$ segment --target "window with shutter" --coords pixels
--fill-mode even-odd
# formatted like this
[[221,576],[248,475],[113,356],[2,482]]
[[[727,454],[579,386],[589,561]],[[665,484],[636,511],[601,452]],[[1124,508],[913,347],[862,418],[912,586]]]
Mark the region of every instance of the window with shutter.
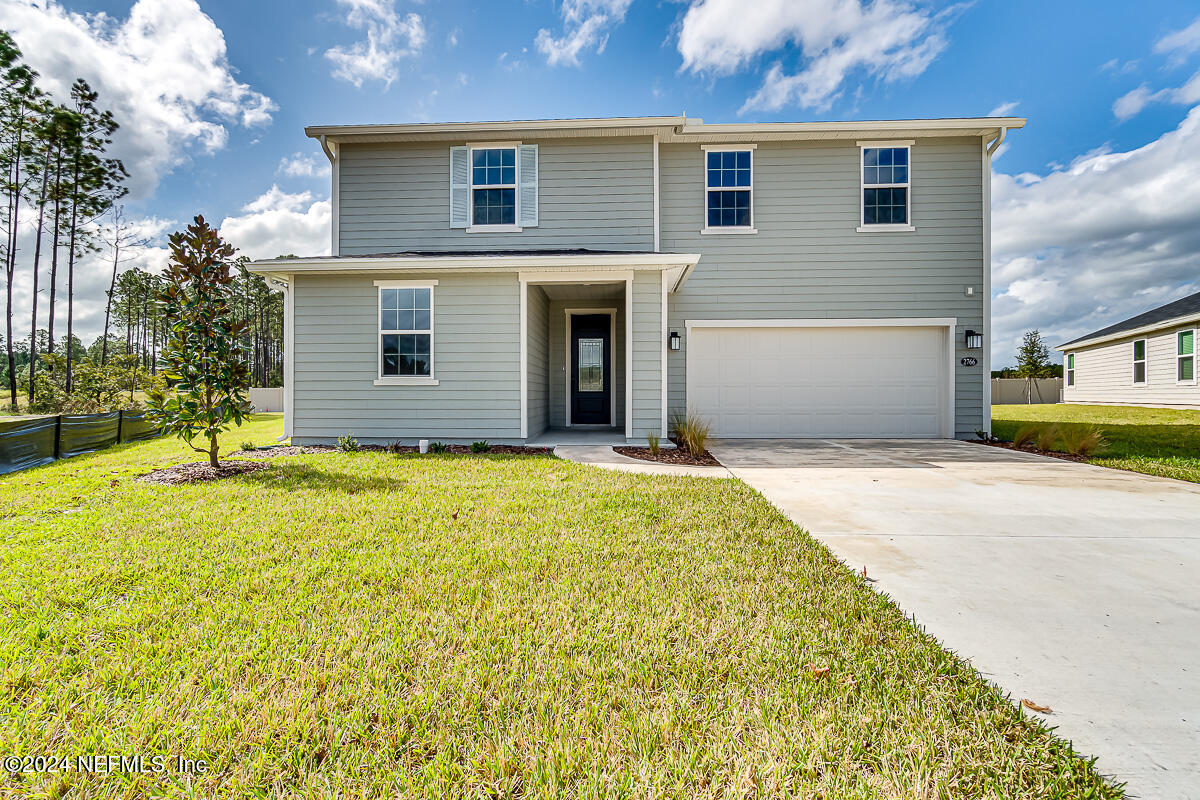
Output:
[[492,143],[451,148],[451,227],[464,227],[467,233],[487,232],[494,233],[519,232],[525,227],[533,227],[538,225],[538,146],[515,143]]
[[470,186],[469,149],[464,146],[450,147],[450,228],[467,228],[470,223]]

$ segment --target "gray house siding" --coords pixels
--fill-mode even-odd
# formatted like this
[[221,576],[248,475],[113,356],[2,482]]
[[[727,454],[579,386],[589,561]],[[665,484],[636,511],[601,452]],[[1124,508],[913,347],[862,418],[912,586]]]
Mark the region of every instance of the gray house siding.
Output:
[[[1063,402],[1070,403],[1129,405],[1172,405],[1200,407],[1200,386],[1195,381],[1183,383],[1177,382],[1178,354],[1177,335],[1180,330],[1200,330],[1200,323],[1188,323],[1088,347],[1065,350],[1064,365],[1068,354],[1075,353],[1074,386],[1063,386]],[[1146,382],[1141,384],[1133,384],[1133,342],[1140,339],[1146,340]]]
[[[397,274],[297,275],[292,279],[296,323],[293,440],[298,444],[328,442],[347,432],[370,444],[422,438],[468,441],[487,438],[494,441],[520,440],[519,338],[520,323],[519,284],[514,274]],[[434,295],[434,370],[437,386],[376,386],[378,347],[378,303],[375,279],[439,280]]]
[[554,139],[525,141],[539,145],[539,225],[516,233],[470,233],[449,227],[449,145],[445,143],[343,145],[340,155],[340,254],[346,256],[417,250],[461,250],[571,248],[646,250],[653,249],[653,158],[651,138]]
[[983,330],[984,288],[981,145],[978,138],[918,139],[912,148],[912,232],[860,233],[860,150],[855,141],[801,142],[761,142],[755,150],[753,212],[757,235],[701,235],[704,197],[702,150],[698,144],[664,145],[660,147],[662,250],[704,254],[682,291],[670,296],[670,328],[684,337],[683,350],[670,354],[669,405],[672,414],[686,409],[686,319],[956,317],[955,415],[957,436],[967,436],[983,425],[983,358],[975,368],[958,366],[959,357],[981,353],[962,349],[965,329]]
[[549,301],[544,291],[539,286],[529,285],[527,289],[528,295],[527,319],[527,432],[530,437],[537,436],[545,430],[548,424],[549,376]]
[[648,432],[662,433],[662,360],[663,348],[662,325],[662,272],[635,272],[632,287],[633,327],[632,408],[632,436],[633,440],[644,439]]

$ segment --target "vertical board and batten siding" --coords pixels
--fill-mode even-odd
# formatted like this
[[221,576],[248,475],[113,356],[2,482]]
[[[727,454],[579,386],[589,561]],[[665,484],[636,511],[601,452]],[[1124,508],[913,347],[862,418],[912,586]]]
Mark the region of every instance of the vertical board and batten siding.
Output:
[[575,248],[629,251],[653,249],[653,192],[652,139],[645,137],[585,139],[552,139],[526,142],[539,144],[539,224],[514,233],[472,233],[449,227],[449,146],[466,142],[342,145],[340,153],[340,255],[347,256],[409,251]]
[[569,366],[567,348],[566,310],[581,308],[616,308],[615,333],[612,347],[613,401],[617,428],[623,428],[625,417],[625,302],[620,298],[552,300],[550,304],[549,351],[550,368],[549,401],[549,427],[563,428],[566,424],[567,382]]
[[[1147,334],[1134,336],[1077,350],[1064,350],[1064,376],[1067,353],[1075,353],[1075,386],[1063,386],[1063,402],[1070,403],[1129,405],[1182,405],[1200,407],[1200,385],[1177,383],[1177,334],[1179,330],[1200,329],[1200,323],[1191,323]],[[1147,380],[1145,384],[1133,385],[1133,341],[1146,339],[1146,356]],[[1200,354],[1196,354],[1197,361],[1200,366]]]
[[[983,426],[983,351],[964,349],[963,332],[967,329],[984,330],[982,154],[979,138],[917,139],[911,150],[911,217],[915,232],[860,233],[860,150],[854,140],[817,142],[759,142],[754,154],[753,234],[701,235],[704,213],[704,168],[699,144],[663,144],[660,149],[662,245],[664,251],[704,254],[684,288],[670,297],[669,328],[685,338],[682,349],[669,355],[669,404],[672,415],[686,410],[686,319],[956,317],[954,366],[956,436],[967,436]],[[968,354],[979,359],[977,367],[962,367],[957,361]],[[966,287],[974,287],[974,296],[966,297]]]
[[549,301],[544,291],[538,286],[528,284],[527,328],[527,436],[534,437],[544,432],[548,425],[548,383],[549,361],[548,357],[549,331]]
[[[425,438],[470,442],[477,439],[516,440],[520,437],[519,335],[520,331],[519,283],[515,274],[390,274],[296,275],[292,282],[296,308],[293,442],[300,444],[329,442],[344,434],[353,434],[366,444]],[[434,292],[434,374],[439,386],[373,385],[378,375],[378,297],[374,279],[439,280]]]

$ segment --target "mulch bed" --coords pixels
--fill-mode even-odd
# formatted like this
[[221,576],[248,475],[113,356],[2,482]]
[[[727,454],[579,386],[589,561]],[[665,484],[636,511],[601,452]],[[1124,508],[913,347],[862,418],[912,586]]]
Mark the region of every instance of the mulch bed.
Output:
[[1032,447],[1017,448],[1012,442],[994,442],[978,440],[969,440],[970,443],[978,444],[1037,455],[1047,456],[1078,463],[1088,463],[1091,457],[1076,455],[1054,451],[1042,451]]
[[237,460],[221,461],[219,467],[215,469],[206,462],[196,462],[177,465],[171,467],[155,470],[137,478],[144,483],[158,485],[180,485],[207,482],[263,470],[269,467],[267,463]]
[[617,446],[612,449],[619,454],[626,456],[643,460],[671,464],[702,466],[721,466],[720,462],[706,450],[702,453],[697,455],[682,447],[678,447],[674,449],[660,449],[657,455],[651,453],[648,447],[639,447]]

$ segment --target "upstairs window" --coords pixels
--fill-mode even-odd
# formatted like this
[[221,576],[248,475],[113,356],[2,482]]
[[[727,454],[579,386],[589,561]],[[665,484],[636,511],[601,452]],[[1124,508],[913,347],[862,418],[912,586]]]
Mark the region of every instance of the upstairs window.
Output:
[[705,151],[705,171],[706,203],[705,230],[719,232],[753,232],[752,194],[753,188],[752,169],[753,153],[752,149],[710,149]]
[[488,225],[516,225],[517,197],[516,147],[499,148],[476,148],[471,150],[472,224],[477,226]]
[[1146,384],[1146,349],[1147,343],[1145,339],[1142,339],[1133,341],[1133,384]]
[[1075,386],[1075,353],[1068,353],[1066,359],[1066,386]]
[[1177,381],[1187,383],[1195,383],[1195,329],[1178,331],[1177,336]]
[[911,230],[910,198],[910,149],[909,145],[878,146],[862,145],[862,194],[861,225],[864,230]]

